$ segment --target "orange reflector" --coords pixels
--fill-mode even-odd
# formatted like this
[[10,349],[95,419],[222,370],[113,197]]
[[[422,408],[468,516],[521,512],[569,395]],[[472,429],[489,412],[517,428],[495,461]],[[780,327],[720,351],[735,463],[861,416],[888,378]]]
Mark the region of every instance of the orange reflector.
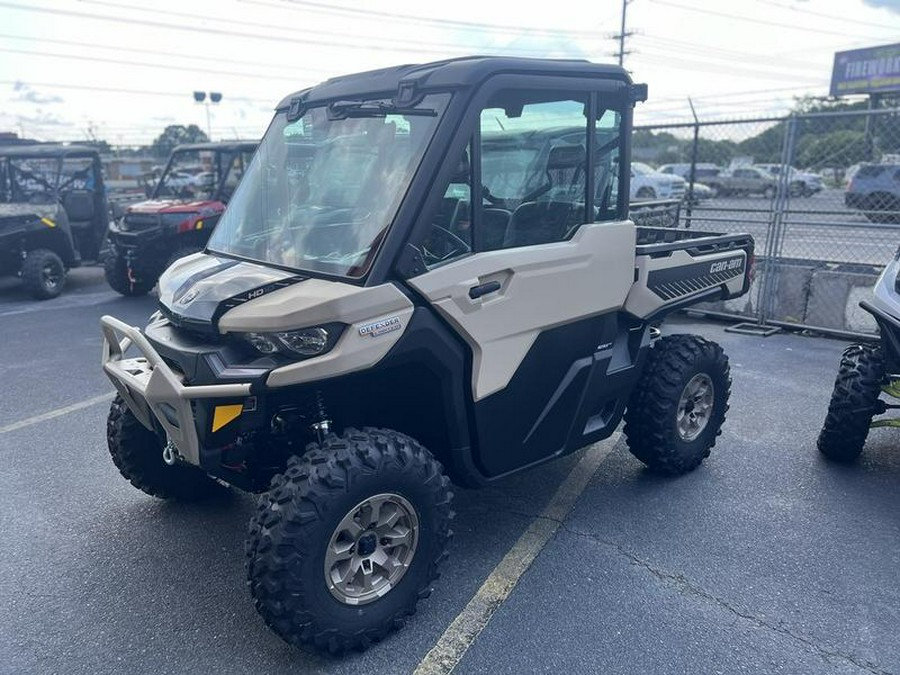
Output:
[[203,228],[203,221],[201,220],[197,220],[195,224],[195,229],[199,230]]
[[243,404],[216,406],[213,419],[212,428],[212,432],[216,432],[223,427],[240,416],[243,408]]
[[41,217],[41,222],[49,227],[54,228],[56,227],[56,223],[48,218],[44,217],[42,219]]

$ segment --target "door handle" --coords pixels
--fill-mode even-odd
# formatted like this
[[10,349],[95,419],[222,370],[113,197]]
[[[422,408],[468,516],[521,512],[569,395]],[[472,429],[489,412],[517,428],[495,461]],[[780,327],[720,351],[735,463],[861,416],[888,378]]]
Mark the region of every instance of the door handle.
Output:
[[475,300],[485,295],[501,290],[501,285],[500,281],[494,280],[470,288],[468,294],[471,300]]

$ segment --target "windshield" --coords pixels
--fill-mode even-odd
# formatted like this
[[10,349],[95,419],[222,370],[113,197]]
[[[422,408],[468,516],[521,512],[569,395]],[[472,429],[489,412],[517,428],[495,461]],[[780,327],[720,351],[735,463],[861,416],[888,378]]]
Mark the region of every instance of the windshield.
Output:
[[646,164],[638,162],[632,162],[631,167],[634,174],[643,175],[647,175],[657,173],[653,168]]
[[57,186],[59,170],[59,157],[49,158],[41,157],[39,158],[9,158],[1,160],[3,168],[0,176],[2,201],[8,203],[26,203],[47,204],[54,203],[57,199]]
[[155,190],[154,198],[173,198],[210,201],[216,199],[221,172],[219,153],[213,150],[193,150],[175,151]]
[[388,101],[344,101],[329,108],[311,107],[299,120],[288,122],[286,112],[277,113],[230,204],[211,237],[207,248],[213,251],[290,268],[358,278],[367,272],[379,245],[389,227],[449,99],[449,94],[426,95],[414,108],[394,110]]

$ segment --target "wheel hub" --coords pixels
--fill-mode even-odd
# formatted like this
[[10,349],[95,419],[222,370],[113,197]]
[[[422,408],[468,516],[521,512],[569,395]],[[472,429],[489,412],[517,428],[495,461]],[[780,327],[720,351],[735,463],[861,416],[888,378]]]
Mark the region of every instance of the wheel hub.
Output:
[[325,583],[334,598],[345,604],[360,605],[372,602],[388,593],[404,576],[414,557],[418,540],[418,517],[412,504],[402,496],[395,494],[379,494],[359,503],[344,516],[335,529],[326,548],[324,564]]
[[704,373],[697,373],[686,385],[681,396],[677,407],[676,428],[680,437],[683,441],[690,442],[697,438],[707,426],[712,415],[714,399],[714,386],[710,377]]

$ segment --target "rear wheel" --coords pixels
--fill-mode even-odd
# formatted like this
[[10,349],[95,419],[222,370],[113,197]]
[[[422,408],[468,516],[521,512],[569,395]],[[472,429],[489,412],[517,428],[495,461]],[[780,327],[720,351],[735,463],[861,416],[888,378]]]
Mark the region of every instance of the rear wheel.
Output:
[[66,270],[61,258],[53,251],[46,249],[37,249],[27,253],[21,269],[22,282],[26,291],[37,299],[48,299],[56,297],[61,293],[65,285],[66,277]]
[[112,253],[104,259],[104,269],[105,277],[111,288],[120,294],[129,297],[146,295],[152,288],[156,280],[135,279],[129,272],[127,263],[123,255]]
[[651,187],[646,186],[642,187],[637,191],[636,196],[637,199],[653,199],[657,196],[655,190]]
[[111,405],[107,423],[107,437],[109,452],[120,473],[136,488],[154,497],[184,501],[196,501],[222,493],[226,489],[195,466],[178,462],[168,465],[163,458],[164,440],[142,425],[120,396],[116,396]]
[[718,344],[693,335],[674,335],[659,339],[651,350],[641,378],[628,403],[624,432],[631,453],[654,471],[672,475],[683,474],[696,468],[709,455],[719,433],[727,411],[731,380],[728,359]]
[[818,439],[818,449],[827,457],[835,461],[849,462],[857,458],[863,449],[874,415],[879,413],[878,400],[885,375],[885,369],[880,347],[871,345],[852,345],[844,351],[824,424]]
[[452,491],[439,463],[417,441],[394,431],[377,429],[347,430],[341,436],[331,435],[299,457],[292,457],[285,472],[274,477],[269,491],[260,497],[256,513],[251,519],[247,546],[248,584],[258,610],[271,629],[290,644],[308,644],[333,653],[365,648],[401,626],[415,610],[418,600],[428,596],[446,552],[450,531]]

